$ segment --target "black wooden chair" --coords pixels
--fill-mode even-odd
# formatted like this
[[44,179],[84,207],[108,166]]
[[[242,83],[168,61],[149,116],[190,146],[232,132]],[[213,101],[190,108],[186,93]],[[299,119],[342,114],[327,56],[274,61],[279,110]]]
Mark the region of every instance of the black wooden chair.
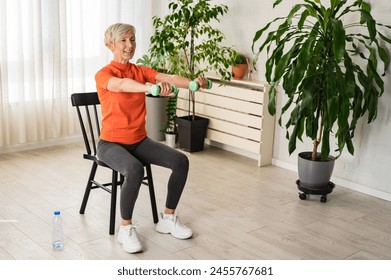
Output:
[[[110,217],[109,234],[113,236],[115,229],[116,201],[117,197],[117,187],[122,185],[125,177],[97,158],[97,141],[99,140],[100,130],[100,122],[97,108],[100,103],[97,92],[89,92],[87,93],[75,93],[71,95],[71,101],[73,106],[76,107],[77,112],[86,149],[86,152],[83,156],[83,158],[92,161],[92,166],[80,210],[80,214],[84,214],[90,192],[93,189],[100,188],[110,193],[111,197]],[[144,164],[146,172],[146,175],[143,180],[143,184],[149,187],[150,198],[154,223],[158,223],[158,216],[153,182],[151,168],[150,164]],[[112,170],[112,177],[111,182],[105,183],[98,182],[95,180],[95,176],[98,166],[101,166]]]

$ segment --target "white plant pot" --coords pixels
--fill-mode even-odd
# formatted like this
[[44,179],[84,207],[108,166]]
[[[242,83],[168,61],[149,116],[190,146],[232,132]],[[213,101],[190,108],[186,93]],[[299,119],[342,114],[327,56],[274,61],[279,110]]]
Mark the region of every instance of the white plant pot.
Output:
[[165,134],[166,144],[169,146],[173,148],[177,148],[177,134],[169,134],[167,133]]

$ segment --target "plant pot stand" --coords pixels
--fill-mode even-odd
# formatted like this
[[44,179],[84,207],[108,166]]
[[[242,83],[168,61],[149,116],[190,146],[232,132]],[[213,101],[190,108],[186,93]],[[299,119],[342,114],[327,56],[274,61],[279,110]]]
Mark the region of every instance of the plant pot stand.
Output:
[[318,187],[314,188],[308,187],[304,187],[300,184],[300,180],[297,180],[296,183],[298,188],[301,192],[300,194],[299,192],[299,197],[301,200],[305,200],[309,194],[320,195],[321,195],[320,202],[325,203],[326,203],[327,199],[327,194],[331,193],[333,190],[335,186],[335,184],[330,181],[329,180],[328,184],[323,187]]

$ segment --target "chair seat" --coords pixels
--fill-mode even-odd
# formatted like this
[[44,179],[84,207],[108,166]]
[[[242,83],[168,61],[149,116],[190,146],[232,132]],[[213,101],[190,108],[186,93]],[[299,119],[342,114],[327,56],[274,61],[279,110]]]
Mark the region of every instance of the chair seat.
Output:
[[104,167],[111,168],[110,166],[103,162],[104,161],[99,160],[97,156],[87,154],[83,154],[83,158],[86,159],[91,160],[95,162],[99,165]]

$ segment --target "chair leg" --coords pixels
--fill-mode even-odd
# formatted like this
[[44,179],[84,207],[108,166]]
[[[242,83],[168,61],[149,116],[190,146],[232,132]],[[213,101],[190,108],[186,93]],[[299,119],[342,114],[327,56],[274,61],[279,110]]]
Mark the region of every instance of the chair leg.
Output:
[[115,231],[115,224],[116,208],[117,190],[117,186],[118,172],[113,170],[112,175],[112,180],[111,199],[110,219],[109,233],[110,235],[114,235]]
[[147,176],[149,191],[152,210],[153,219],[154,223],[157,223],[159,219],[158,218],[158,214],[157,210],[155,194],[153,181],[151,168],[150,164],[145,165],[146,169]]
[[92,186],[92,182],[95,176],[98,165],[94,162],[91,169],[88,181],[84,195],[79,213],[82,214],[84,214],[87,203],[91,189]]

